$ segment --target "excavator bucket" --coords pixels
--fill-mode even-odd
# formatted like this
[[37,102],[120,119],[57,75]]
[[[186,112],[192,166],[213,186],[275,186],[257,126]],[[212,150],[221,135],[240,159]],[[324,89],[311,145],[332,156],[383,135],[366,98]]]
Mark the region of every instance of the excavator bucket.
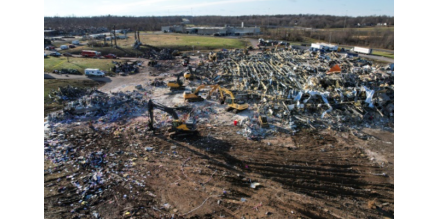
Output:
[[341,72],[341,69],[338,64],[334,64],[332,68],[331,66],[331,68],[327,73],[327,74],[331,74]]

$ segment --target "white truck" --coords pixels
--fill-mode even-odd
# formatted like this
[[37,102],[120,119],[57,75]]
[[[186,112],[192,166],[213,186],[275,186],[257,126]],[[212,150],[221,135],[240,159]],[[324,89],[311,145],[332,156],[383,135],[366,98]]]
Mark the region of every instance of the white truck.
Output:
[[372,53],[372,49],[368,48],[359,47],[355,47],[351,50],[354,52],[366,54],[370,54]]
[[98,69],[87,68],[86,70],[85,68],[85,75],[88,76],[95,76],[104,77],[105,75],[106,74],[102,71]]

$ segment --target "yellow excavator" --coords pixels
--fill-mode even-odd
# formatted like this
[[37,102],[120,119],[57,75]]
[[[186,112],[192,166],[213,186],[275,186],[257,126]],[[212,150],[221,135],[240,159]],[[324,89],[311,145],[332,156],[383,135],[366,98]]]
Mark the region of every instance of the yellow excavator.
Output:
[[267,120],[267,116],[265,115],[260,115],[258,119],[259,124],[262,128],[266,128],[269,127],[268,121]]
[[181,119],[179,119],[177,114],[174,110],[179,108],[170,108],[166,106],[157,103],[153,103],[151,99],[150,99],[148,103],[148,110],[150,118],[150,120],[148,126],[150,130],[155,130],[154,126],[153,125],[153,119],[154,121],[153,112],[154,108],[161,110],[169,114],[173,117],[172,126],[168,131],[170,132],[169,135],[172,138],[186,136],[195,136],[199,135],[199,132],[195,129],[197,128],[196,124],[196,120],[189,120],[185,121]]
[[202,85],[201,85],[191,92],[184,92],[183,96],[185,101],[192,102],[196,102],[205,100],[199,95],[198,94],[200,90],[206,87],[210,87],[212,88],[207,97],[208,100],[213,91],[219,87],[218,85],[208,85],[204,84]]
[[183,82],[179,78],[183,76],[183,72],[182,72],[178,74],[173,75],[177,77],[177,80],[175,81],[169,81],[167,84],[167,85],[170,89],[171,90],[173,91],[178,90],[184,90],[185,88],[185,86],[183,86]]
[[[224,104],[226,102],[227,105],[226,110],[228,111],[232,110],[235,113],[248,109],[249,105],[243,101],[239,101],[235,99],[235,97],[232,92],[227,89],[219,87],[218,88],[220,96],[219,99],[220,104]],[[226,95],[227,94],[231,97],[227,98],[226,99]]]
[[213,52],[210,52],[208,56],[209,61],[212,62],[216,62],[217,60],[217,53]]
[[196,78],[195,75],[196,74],[192,71],[192,67],[190,66],[187,67],[187,72],[184,73],[184,75],[185,79],[190,80],[192,80]]

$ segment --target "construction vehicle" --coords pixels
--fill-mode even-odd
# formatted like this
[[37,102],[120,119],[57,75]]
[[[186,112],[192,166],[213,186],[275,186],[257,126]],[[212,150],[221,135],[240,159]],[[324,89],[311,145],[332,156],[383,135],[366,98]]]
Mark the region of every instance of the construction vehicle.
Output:
[[185,58],[184,58],[182,62],[182,65],[186,67],[187,65],[188,67],[189,61],[190,58],[189,57]]
[[211,94],[215,89],[219,87],[218,85],[208,85],[202,84],[204,85],[201,85],[191,92],[184,92],[183,96],[185,101],[192,102],[196,102],[205,100],[199,95],[198,94],[200,90],[206,87],[213,87],[208,95],[207,99],[209,99]]
[[269,127],[268,121],[267,120],[267,116],[265,115],[260,115],[258,119],[258,120],[260,127],[265,128]]
[[193,67],[189,66],[187,67],[188,71],[184,73],[184,75],[185,79],[192,80],[195,78],[195,74],[193,73],[192,68]]
[[166,106],[156,103],[152,102],[151,98],[148,103],[148,110],[150,118],[149,124],[148,125],[150,130],[155,130],[153,123],[154,118],[153,115],[153,111],[155,108],[163,111],[167,113],[173,117],[172,125],[170,129],[168,131],[170,132],[169,135],[171,138],[187,136],[196,136],[200,133],[196,130],[196,120],[194,119],[189,120],[185,121],[179,118],[175,110],[180,109],[178,108],[170,108]]
[[[226,110],[226,111],[230,111],[231,110],[235,113],[248,109],[249,105],[243,101],[241,100],[239,101],[235,99],[235,97],[232,92],[227,89],[219,87],[218,90],[220,94],[219,100],[220,104],[224,104],[226,102],[227,105]],[[227,98],[226,99],[226,95],[227,94],[231,97]]]
[[171,91],[180,90],[184,90],[185,88],[185,86],[183,86],[183,82],[179,78],[183,76],[183,72],[182,72],[178,74],[173,75],[177,77],[177,80],[175,81],[169,81],[167,84],[167,85],[170,89]]
[[212,62],[216,62],[217,60],[217,53],[211,52],[210,52],[208,56],[209,61]]

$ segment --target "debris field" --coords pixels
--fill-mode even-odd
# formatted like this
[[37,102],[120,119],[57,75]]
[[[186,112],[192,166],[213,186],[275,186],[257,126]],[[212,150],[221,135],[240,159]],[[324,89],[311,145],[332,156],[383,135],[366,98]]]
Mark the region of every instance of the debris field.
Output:
[[[154,66],[144,63],[133,76],[140,75],[145,81],[136,81],[135,86],[106,89],[94,89],[61,88],[50,95],[53,100],[65,104],[63,110],[49,114],[45,121],[44,153],[45,157],[44,179],[45,193],[44,202],[45,218],[394,218],[394,72],[385,65],[365,60],[344,58],[336,53],[321,55],[309,51],[277,49],[271,51],[235,50],[190,56],[189,67],[182,67],[179,55],[172,59],[161,57]],[[198,135],[170,139],[168,129],[173,122],[172,116],[155,108],[153,122],[155,130],[148,129],[149,115],[147,108],[149,100],[174,108],[180,120],[197,120]],[[250,104],[248,109],[235,113],[227,110],[221,101],[221,92],[202,89],[199,94],[206,100],[199,102],[184,102],[183,93],[192,91],[202,84],[218,85],[231,91],[236,99]],[[167,86],[167,81],[176,80],[175,74],[184,72],[196,75],[195,80],[184,80],[185,91],[171,91]],[[259,122],[259,116],[267,116],[268,127],[263,127]],[[160,53],[169,54],[171,49]]]

